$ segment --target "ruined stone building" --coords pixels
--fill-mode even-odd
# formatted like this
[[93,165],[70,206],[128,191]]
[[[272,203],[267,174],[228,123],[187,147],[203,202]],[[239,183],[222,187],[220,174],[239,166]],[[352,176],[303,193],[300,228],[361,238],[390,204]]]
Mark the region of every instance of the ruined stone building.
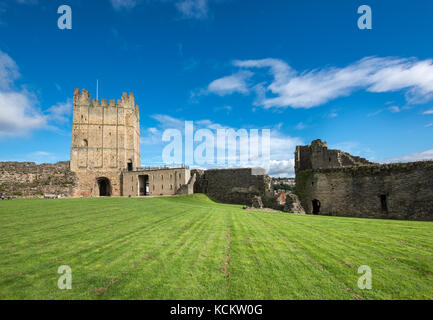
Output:
[[40,196],[48,193],[68,197],[126,196],[131,197],[190,194],[196,192],[204,192],[217,201],[250,205],[254,196],[264,196],[270,189],[269,178],[265,172],[253,174],[252,169],[202,170],[191,170],[185,166],[167,167],[141,168],[140,139],[140,113],[133,94],[123,93],[120,100],[92,100],[88,90],[74,89],[73,103],[72,141],[70,155],[70,162],[37,165],[33,163],[7,162],[0,163],[0,191],[9,195],[29,197]]
[[316,139],[310,145],[297,147],[295,153],[296,191],[306,212],[312,214],[336,215],[341,216],[366,217],[422,220],[433,220],[433,161],[426,161],[407,163],[381,164],[372,163],[362,158],[353,156],[342,151],[328,149],[326,143]]
[[135,197],[203,193],[216,201],[250,206],[255,203],[265,207],[290,212],[328,215],[425,220],[433,220],[433,161],[389,164],[380,165],[341,151],[328,149],[326,142],[315,140],[309,146],[296,146],[295,157],[296,193],[274,195],[270,178],[263,169],[251,168],[230,169],[192,170],[184,166],[151,168],[141,168],[140,137],[140,113],[133,94],[123,93],[120,100],[91,100],[88,90],[74,89],[71,155],[70,162],[37,165],[29,162],[0,162],[0,191],[8,196],[31,197],[53,194],[68,197],[85,197],[118,196]]

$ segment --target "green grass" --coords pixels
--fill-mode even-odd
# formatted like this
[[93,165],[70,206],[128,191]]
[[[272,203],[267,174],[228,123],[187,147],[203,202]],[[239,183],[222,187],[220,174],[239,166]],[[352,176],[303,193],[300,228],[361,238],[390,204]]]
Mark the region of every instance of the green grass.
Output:
[[[117,198],[0,201],[0,299],[433,299],[433,222],[399,221],[299,215],[274,212],[257,212],[241,210],[241,206],[214,203],[203,195],[139,199]],[[59,290],[57,268],[65,264],[72,268],[73,290]],[[360,265],[370,265],[373,275],[373,290],[362,290],[357,287]]]

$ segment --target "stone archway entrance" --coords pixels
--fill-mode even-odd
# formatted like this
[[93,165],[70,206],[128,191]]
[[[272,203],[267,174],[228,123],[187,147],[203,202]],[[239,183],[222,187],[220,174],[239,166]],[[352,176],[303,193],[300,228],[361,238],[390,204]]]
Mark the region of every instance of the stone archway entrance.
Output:
[[313,200],[312,201],[313,211],[311,212],[315,215],[316,215],[320,214],[320,210],[321,204],[319,200],[315,199]]
[[104,177],[100,177],[102,178],[98,178],[97,181],[99,192],[99,196],[102,197],[110,197],[111,195],[111,184],[109,179]]

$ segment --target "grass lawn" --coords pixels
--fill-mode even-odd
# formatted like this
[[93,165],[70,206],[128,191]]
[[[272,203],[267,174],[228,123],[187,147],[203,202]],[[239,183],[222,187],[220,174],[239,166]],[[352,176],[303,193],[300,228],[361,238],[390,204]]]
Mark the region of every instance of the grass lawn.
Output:
[[[214,203],[202,195],[139,199],[117,198],[0,201],[0,299],[433,299],[433,222],[399,221],[301,215],[272,212],[256,212],[242,210],[241,206]],[[61,290],[57,288],[58,268],[61,264],[72,267],[72,290]],[[361,264],[370,266],[373,274],[372,290],[358,289],[358,268]]]

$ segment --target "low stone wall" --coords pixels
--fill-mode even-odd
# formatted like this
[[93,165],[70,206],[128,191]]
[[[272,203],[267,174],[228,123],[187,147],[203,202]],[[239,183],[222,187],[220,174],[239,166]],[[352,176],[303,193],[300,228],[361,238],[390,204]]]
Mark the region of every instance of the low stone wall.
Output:
[[192,170],[190,174],[196,174],[196,182],[194,188],[194,193],[205,193],[212,199],[219,202],[235,204],[251,205],[254,196],[261,196],[262,198],[268,196],[270,192],[270,179],[266,174],[262,175],[252,175],[252,168],[242,168],[240,169],[215,169],[203,171],[201,170]]
[[55,164],[44,164],[38,165],[32,162],[0,162],[0,193],[13,197],[39,197],[47,194],[60,195],[66,197],[73,196],[77,181],[77,177],[70,169],[69,162],[59,162]]
[[421,220],[433,220],[433,161],[391,164],[385,165],[372,165],[353,167],[306,170],[297,172],[296,181],[296,192],[307,213],[312,213],[343,216]]

